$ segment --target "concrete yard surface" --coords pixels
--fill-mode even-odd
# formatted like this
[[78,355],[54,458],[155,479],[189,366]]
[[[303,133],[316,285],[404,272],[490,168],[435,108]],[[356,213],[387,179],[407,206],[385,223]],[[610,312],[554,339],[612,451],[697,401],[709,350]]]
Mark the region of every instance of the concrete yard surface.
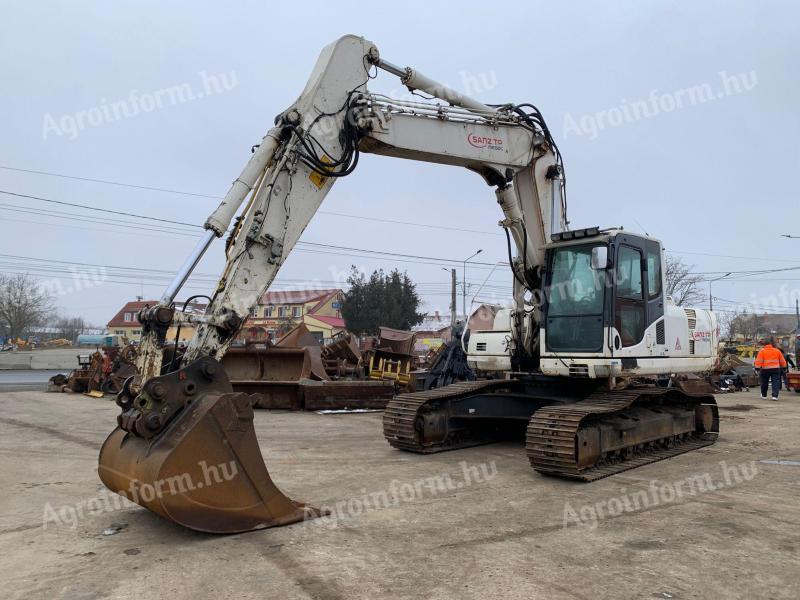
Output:
[[779,402],[761,400],[755,391],[719,396],[722,437],[713,446],[587,484],[544,477],[530,469],[522,443],[503,443],[427,456],[408,454],[390,448],[383,438],[380,413],[341,415],[257,411],[255,429],[273,481],[290,497],[334,509],[330,518],[232,536],[205,535],[183,529],[140,507],[111,502],[96,474],[99,447],[114,425],[118,409],[112,401],[76,395],[24,391],[0,393],[0,480],[0,577],[5,598],[310,598],[330,600],[361,598],[439,599],[534,598],[797,598],[800,583],[800,395],[784,392]]

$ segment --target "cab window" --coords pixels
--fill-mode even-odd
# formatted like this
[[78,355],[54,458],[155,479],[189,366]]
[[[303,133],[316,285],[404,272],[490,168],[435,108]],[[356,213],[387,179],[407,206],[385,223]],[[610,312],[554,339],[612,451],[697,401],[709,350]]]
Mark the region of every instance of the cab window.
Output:
[[619,251],[617,269],[617,296],[629,299],[643,299],[642,280],[642,265],[641,254],[638,250],[626,246],[622,246]]
[[662,291],[661,287],[662,283],[661,258],[660,253],[651,251],[648,251],[647,256],[648,293],[649,300],[652,300],[660,296]]
[[634,346],[642,341],[645,328],[645,304],[642,273],[643,261],[642,253],[637,249],[626,246],[620,246],[617,257],[616,274],[615,326],[619,334],[622,347]]

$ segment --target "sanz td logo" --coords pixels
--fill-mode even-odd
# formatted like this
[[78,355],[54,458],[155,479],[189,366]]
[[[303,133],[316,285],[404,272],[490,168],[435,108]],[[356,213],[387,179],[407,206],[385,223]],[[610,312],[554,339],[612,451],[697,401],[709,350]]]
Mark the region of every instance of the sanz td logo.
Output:
[[499,150],[503,149],[503,139],[498,138],[482,136],[472,133],[467,133],[467,142],[474,147],[479,148],[489,148]]

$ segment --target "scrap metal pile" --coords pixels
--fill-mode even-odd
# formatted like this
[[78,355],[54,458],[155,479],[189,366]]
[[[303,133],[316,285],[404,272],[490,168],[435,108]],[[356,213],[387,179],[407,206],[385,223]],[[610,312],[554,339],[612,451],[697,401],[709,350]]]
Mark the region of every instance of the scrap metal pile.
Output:
[[373,380],[394,382],[398,390],[413,391],[411,372],[415,365],[416,359],[414,352],[415,335],[411,332],[384,327],[378,327],[378,338],[375,347],[366,353],[365,361],[368,377]]
[[78,367],[68,375],[59,374],[51,377],[48,383],[48,391],[67,391],[101,397],[106,393],[115,394],[120,391],[126,379],[136,374],[135,360],[136,356],[136,347],[130,344],[121,349],[116,347],[108,347],[90,354],[81,354],[77,355]]
[[222,365],[231,381],[234,391],[252,394],[254,408],[301,410],[382,409],[396,392],[395,380],[390,378],[370,379],[365,375],[364,358],[354,338],[349,334],[338,337],[324,348],[302,323],[275,343],[251,343],[239,348],[231,348],[222,360]]

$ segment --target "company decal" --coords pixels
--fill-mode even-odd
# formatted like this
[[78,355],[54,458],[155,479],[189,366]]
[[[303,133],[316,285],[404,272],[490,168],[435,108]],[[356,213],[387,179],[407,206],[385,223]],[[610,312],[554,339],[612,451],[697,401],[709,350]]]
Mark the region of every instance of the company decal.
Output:
[[493,150],[504,150],[504,141],[500,138],[480,135],[469,132],[467,134],[467,140],[470,145],[477,148],[487,148]]
[[711,336],[711,332],[707,331],[692,331],[692,339],[696,341],[710,341]]

